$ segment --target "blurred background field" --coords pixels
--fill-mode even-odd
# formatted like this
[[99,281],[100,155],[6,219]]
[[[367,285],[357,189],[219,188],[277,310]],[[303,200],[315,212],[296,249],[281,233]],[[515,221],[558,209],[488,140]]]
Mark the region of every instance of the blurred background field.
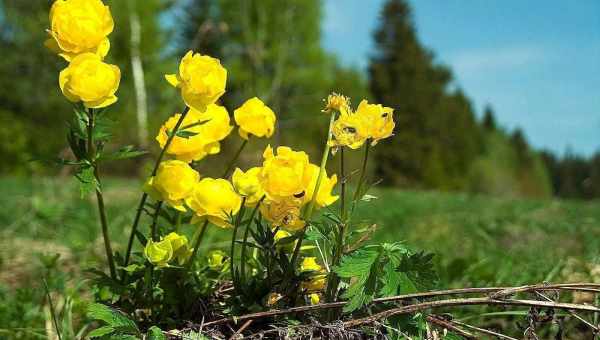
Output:
[[[374,23],[364,58],[358,64],[347,59],[362,44],[352,31],[331,34],[334,13],[361,13],[361,1],[317,0],[111,0],[107,0],[116,21],[109,62],[119,65],[123,73],[118,102],[109,113],[114,122],[114,146],[128,144],[149,150],[149,155],[138,160],[103,165],[109,222],[116,250],[123,251],[142,182],[159,147],[153,138],[161,123],[183,107],[177,92],[164,81],[163,74],[175,72],[179,58],[190,49],[219,58],[229,71],[228,90],[221,103],[230,113],[249,97],[258,96],[273,108],[279,118],[276,135],[269,141],[253,142],[241,161],[241,168],[255,165],[267,143],[307,150],[314,162],[318,158],[328,117],[320,113],[324,99],[332,90],[352,97],[354,107],[363,98],[395,108],[396,136],[380,143],[375,150],[369,179],[382,181],[372,193],[379,198],[360,207],[359,217],[376,225],[374,241],[405,240],[412,248],[435,252],[442,287],[512,285],[544,281],[600,281],[599,241],[600,222],[600,165],[599,138],[589,138],[588,148],[552,147],[529,141],[528,134],[535,131],[504,120],[509,114],[495,109],[495,97],[473,99],[461,81],[464,64],[456,70],[421,40],[420,18],[413,13],[417,1],[393,0],[363,2],[375,7],[373,18],[341,17],[344,25],[361,26],[361,20]],[[80,198],[78,189],[69,172],[39,160],[70,156],[65,150],[66,123],[73,111],[58,89],[58,71],[66,65],[43,47],[50,0],[0,0],[0,339],[42,337],[48,320],[41,278],[46,277],[51,289],[70,299],[76,325],[84,302],[91,296],[84,269],[103,263],[103,252],[93,197]],[[562,126],[590,125],[599,131],[597,107],[582,122],[579,108],[569,102],[561,106],[563,118],[548,116],[533,123],[554,119]],[[241,141],[234,134],[224,142],[221,153],[198,164],[202,175],[217,175]],[[586,8],[598,9],[597,2],[583,1],[569,12],[573,21]],[[224,247],[217,233],[211,232],[207,247]],[[359,168],[360,152],[350,153],[350,168]],[[526,104],[515,113],[528,123],[529,108]],[[593,33],[600,37],[599,26],[581,24]],[[597,74],[598,64],[589,65],[589,74]],[[327,172],[337,172],[336,157]],[[441,6],[438,2],[426,1],[424,7]],[[515,3],[508,1],[502,9],[508,12]],[[457,10],[461,5],[451,2],[445,5]],[[528,32],[512,32],[516,36],[528,37]],[[530,94],[539,96],[540,89],[532,88]],[[543,74],[541,79],[552,79],[553,73]],[[447,32],[461,27],[448,24]],[[477,26],[462,26],[476,33]],[[523,93],[505,92],[509,98]],[[568,84],[577,90],[578,81]]]

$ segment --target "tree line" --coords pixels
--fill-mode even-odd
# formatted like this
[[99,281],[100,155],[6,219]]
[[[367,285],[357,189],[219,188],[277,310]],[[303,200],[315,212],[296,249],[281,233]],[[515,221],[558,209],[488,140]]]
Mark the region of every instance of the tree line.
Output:
[[[167,0],[104,0],[112,7],[117,25],[112,37],[110,62],[120,64],[123,74],[118,103],[111,114],[116,122],[118,143],[136,144],[156,151],[152,134],[168,116],[180,110],[176,95],[163,80],[163,74],[172,73],[180,56],[189,49],[218,57],[231,72],[227,92],[221,103],[231,112],[249,97],[258,96],[278,113],[279,129],[288,129],[285,134],[275,134],[273,144],[291,144],[318,154],[318,145],[312,145],[328,124],[319,113],[325,96],[332,91],[341,92],[357,101],[363,98],[395,108],[396,137],[376,148],[373,176],[382,179],[384,184],[407,188],[454,190],[513,196],[547,197],[553,194],[565,197],[590,198],[600,195],[600,156],[587,159],[570,153],[562,157],[532,149],[521,130],[508,131],[497,125],[493,108],[488,105],[480,119],[467,94],[455,84],[451,69],[436,60],[434,53],[422,44],[417,36],[409,3],[405,0],[387,0],[381,10],[378,25],[373,35],[375,46],[366,74],[355,68],[343,65],[321,44],[322,0],[193,0],[182,2]],[[64,129],[62,122],[72,109],[60,96],[50,93],[57,83],[56,69],[62,64],[41,46],[45,36],[40,24],[45,22],[50,2],[43,0],[28,1],[6,0],[0,4],[0,48],[3,52],[0,68],[0,151],[4,161],[0,165],[0,174],[41,172],[43,168],[27,161],[32,158],[49,157],[61,151]],[[235,139],[223,145],[223,157],[236,148]],[[132,175],[131,167],[108,169],[116,174]],[[347,161],[358,166],[360,155],[354,155]],[[264,145],[254,145],[254,152],[260,152]],[[201,170],[211,174],[213,166]]]

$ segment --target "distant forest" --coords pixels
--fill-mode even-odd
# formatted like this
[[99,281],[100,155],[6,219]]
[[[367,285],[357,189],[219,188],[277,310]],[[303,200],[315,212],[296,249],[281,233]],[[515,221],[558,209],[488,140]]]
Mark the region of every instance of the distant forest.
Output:
[[[321,46],[322,4],[320,0],[193,0],[182,2],[167,0],[105,0],[114,13],[117,29],[112,33],[110,62],[120,65],[123,74],[118,103],[110,113],[115,120],[115,131],[118,142],[138,145],[156,151],[153,134],[166,118],[180,109],[177,95],[162,78],[174,70],[181,55],[190,49],[219,58],[229,71],[228,90],[221,103],[231,112],[250,96],[258,96],[274,109],[279,119],[278,131],[271,143],[286,144],[305,149],[315,155],[320,148],[312,142],[323,133],[326,123],[319,114],[324,96],[333,91],[350,96],[356,105],[362,97],[395,108],[396,138],[384,141],[374,149],[376,160],[372,174],[386,185],[408,188],[463,191],[507,196],[580,198],[588,199],[600,197],[600,152],[588,158],[568,152],[560,156],[531,147],[521,129],[509,131],[498,125],[492,105],[478,115],[467,93],[456,87],[452,70],[438,61],[433,53],[418,40],[409,2],[405,0],[388,0],[382,7],[377,28],[373,35],[375,46],[366,74],[354,68],[343,65]],[[0,75],[0,174],[47,174],[47,165],[29,162],[31,158],[49,158],[63,152],[65,129],[62,122],[73,110],[57,91],[57,71],[64,63],[43,48],[46,34],[42,28],[47,24],[48,1],[6,0],[0,3]],[[140,103],[131,66],[137,57],[142,61],[144,76],[143,87],[147,94],[144,105]],[[116,175],[138,176],[133,165],[106,170]],[[224,158],[235,149],[235,141],[228,141],[223,147]],[[361,155],[357,153],[350,156],[349,164],[356,164]],[[213,167],[201,164],[205,173],[210,174]],[[253,150],[258,153],[265,145],[253,145]]]

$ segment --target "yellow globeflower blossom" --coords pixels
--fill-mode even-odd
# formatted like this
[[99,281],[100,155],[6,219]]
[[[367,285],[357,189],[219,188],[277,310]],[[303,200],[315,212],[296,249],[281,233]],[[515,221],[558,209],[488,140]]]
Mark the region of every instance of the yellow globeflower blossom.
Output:
[[305,271],[321,271],[322,267],[317,263],[316,258],[317,257],[305,257],[302,262],[300,266],[300,270],[304,272]]
[[235,189],[238,193],[246,198],[245,204],[248,206],[254,206],[262,198],[264,194],[264,190],[262,188],[259,177],[262,170],[260,167],[254,167],[249,169],[245,172],[238,168],[235,169],[232,176],[232,182]]
[[[308,291],[316,291],[321,290],[325,287],[326,281],[326,274],[318,274],[311,277],[310,280],[306,281],[301,284],[302,288]],[[300,270],[304,272],[310,271],[319,272],[323,272],[323,268],[316,262],[316,257],[305,257],[302,262],[300,266]]]
[[144,249],[144,254],[148,261],[154,265],[160,267],[164,267],[168,266],[168,262],[173,258],[173,250],[172,245],[170,241],[165,239],[161,241],[157,242],[150,240],[149,239]]
[[213,250],[215,251],[211,251],[208,255],[208,265],[210,269],[216,271],[220,271],[224,266],[227,260],[227,254],[224,252],[220,250]]
[[113,30],[114,24],[109,7],[104,5],[101,0],[56,0],[51,8],[49,17],[50,21],[50,29],[47,30],[50,37],[44,44],[49,48],[68,61],[70,61],[79,54],[88,52],[96,54],[102,58],[107,54],[110,47],[110,43],[107,37]]
[[393,118],[393,108],[385,107],[380,104],[369,104],[367,100],[362,100],[357,109],[355,115],[359,116],[365,127],[367,127],[368,135],[372,140],[372,145],[376,145],[379,140],[392,136],[395,125]]
[[224,94],[226,85],[227,72],[218,59],[208,56],[194,53],[190,50],[183,58],[179,64],[179,73],[164,75],[168,82],[181,90],[181,94],[186,105],[199,111],[204,111],[208,105],[214,103]]
[[311,305],[314,305],[319,304],[320,300],[320,298],[319,294],[315,293],[311,293],[310,295],[309,293],[309,297]]
[[235,192],[231,183],[224,179],[203,178],[193,188],[192,195],[186,199],[186,203],[195,213],[195,221],[206,218],[212,223],[220,227],[231,227],[230,221],[230,217],[234,215],[239,211],[241,203],[241,197]]
[[[228,112],[224,107],[213,104],[209,104],[203,113],[193,108],[189,110],[180,127],[179,131],[184,131],[190,133],[190,136],[175,136],[172,141],[166,153],[173,155],[179,160],[188,162],[201,160],[208,155],[216,154],[220,152],[220,142],[229,135],[233,128],[230,124],[230,118]],[[174,127],[182,115],[178,113],[168,119],[160,129],[156,139],[163,149],[171,132],[172,134]]]
[[292,196],[299,198],[303,197],[305,189],[305,184],[310,180],[309,163],[309,157],[305,152],[299,151],[293,151],[291,148],[282,146],[277,148],[277,154],[275,155],[270,144],[263,153],[264,160],[260,178],[262,186],[268,198],[273,200],[286,199]]
[[59,83],[61,91],[69,101],[74,102],[82,101],[87,108],[100,108],[105,107],[117,101],[115,94],[119,86],[121,74],[119,68],[115,65],[104,63],[98,55],[91,53],[84,53],[75,57],[68,66],[60,72],[59,79]]
[[188,238],[184,235],[180,235],[174,232],[170,232],[164,239],[166,241],[170,241],[173,252],[173,256],[177,261],[179,265],[185,264],[191,255],[193,250],[189,246]]
[[291,231],[296,231],[304,228],[305,223],[300,216],[300,210],[303,200],[292,197],[292,198],[277,200],[267,200],[262,203],[259,208],[261,215],[275,227],[279,226]]
[[350,102],[349,98],[343,95],[335,93],[333,93],[328,96],[326,101],[326,105],[323,111],[328,113],[334,110],[344,114],[348,113],[350,110]]
[[283,294],[275,293],[271,293],[267,295],[266,302],[267,306],[272,306],[274,305],[285,296],[281,295]]
[[352,149],[358,149],[363,145],[369,136],[369,131],[361,117],[351,112],[346,113],[342,113],[335,121],[332,127],[332,140],[329,141],[330,146],[335,147],[348,147]]
[[[316,206],[320,208],[333,204],[340,196],[330,194],[337,182],[337,174],[327,178],[327,172],[325,171],[321,180],[319,188],[317,193],[316,200]],[[306,186],[306,193],[304,196],[304,204],[308,203],[312,200],[314,191],[317,181],[320,169],[319,167],[313,164],[309,164],[310,182]]]
[[234,111],[234,117],[236,122],[239,126],[239,133],[241,137],[247,140],[249,133],[257,137],[271,137],[275,128],[276,117],[275,113],[258,98],[255,97],[248,100],[240,107]]
[[150,195],[154,199],[164,201],[175,209],[182,211],[186,211],[184,204],[184,200],[193,193],[194,187],[200,178],[199,173],[193,169],[185,162],[177,160],[170,160],[162,162],[158,168],[156,176],[150,178],[144,187],[144,191]]

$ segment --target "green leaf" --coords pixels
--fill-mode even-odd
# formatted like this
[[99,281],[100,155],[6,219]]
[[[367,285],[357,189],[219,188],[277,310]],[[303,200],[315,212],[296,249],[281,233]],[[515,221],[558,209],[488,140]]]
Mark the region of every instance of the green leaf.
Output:
[[147,151],[137,150],[135,150],[134,146],[130,145],[128,145],[121,148],[117,151],[111,154],[102,156],[98,159],[105,160],[117,160],[133,158],[138,157],[142,155],[147,154]]
[[148,333],[148,340],[167,340],[166,336],[164,334],[161,329],[155,326],[153,326],[149,328]]
[[396,269],[397,265],[394,265],[393,261],[389,260],[385,265],[383,269],[383,274],[381,278],[383,285],[379,292],[379,295],[384,297],[389,296],[394,296],[398,294],[402,283],[402,273],[397,272]]
[[362,248],[343,257],[339,266],[334,267],[334,271],[340,278],[355,278],[355,280],[343,295],[343,297],[349,299],[348,303],[344,308],[344,312],[351,312],[371,302],[375,295],[377,286],[379,270],[378,261],[380,255],[379,251]]
[[140,332],[135,322],[131,320],[126,316],[120,312],[109,307],[98,303],[93,303],[88,306],[87,313],[88,317],[95,320],[99,320],[105,322],[109,326],[115,329],[116,332],[127,334],[131,334],[140,335]]
[[404,272],[417,289],[429,289],[434,287],[439,279],[434,269],[433,258],[434,254],[422,252],[420,252],[404,257],[398,269],[400,272]]
[[339,266],[334,267],[334,272],[342,278],[351,278],[357,276],[363,276],[368,274],[372,266],[378,258],[380,254],[378,251],[361,248],[354,252],[343,257]]
[[176,135],[177,137],[186,138],[186,139],[195,136],[199,134],[196,132],[191,131],[187,130],[179,130],[181,131],[177,131]]
[[80,184],[80,194],[82,198],[86,196],[90,193],[94,191],[98,188],[98,183],[95,176],[94,171],[94,167],[87,165],[79,168],[78,172],[75,175]]
[[109,326],[103,326],[91,331],[88,335],[88,337],[91,338],[101,337],[109,334],[114,332],[115,330],[113,327]]

